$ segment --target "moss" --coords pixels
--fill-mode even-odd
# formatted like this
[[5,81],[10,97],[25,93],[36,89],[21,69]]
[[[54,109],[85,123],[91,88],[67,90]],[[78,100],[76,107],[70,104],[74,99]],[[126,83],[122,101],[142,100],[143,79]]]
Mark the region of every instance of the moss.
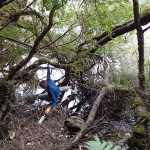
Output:
[[133,149],[138,150],[149,150],[150,148],[150,136],[149,136],[147,131],[143,124],[142,124],[135,126],[133,130],[134,134],[133,132],[133,137],[132,137],[127,140],[128,146],[131,147],[127,150],[135,150]]
[[143,124],[140,124],[135,126],[134,125],[133,132],[135,136],[137,135],[140,135],[147,136],[147,132]]
[[145,119],[150,117],[150,113],[147,109],[142,100],[143,99],[141,99],[137,97],[137,98],[134,99],[134,103],[136,107],[135,109],[136,111],[136,116],[139,118],[145,118]]
[[134,103],[136,106],[141,105],[143,105],[143,101],[139,98],[138,97],[134,99]]
[[149,146],[148,141],[145,141],[145,139],[139,139],[133,138],[129,138],[127,141],[127,142],[129,146],[128,150],[149,150],[150,147]]
[[15,100],[14,84],[14,81],[13,80],[9,81],[0,80],[0,90],[1,88],[0,93],[0,117],[1,121],[3,120],[10,109],[11,105]]
[[39,61],[42,63],[50,63],[50,59],[49,59],[45,57],[41,58]]
[[119,132],[121,136],[125,136],[126,132],[124,130],[120,130]]
[[149,118],[150,116],[150,112],[146,110],[147,109],[143,106],[139,106],[137,110],[137,116],[141,118]]

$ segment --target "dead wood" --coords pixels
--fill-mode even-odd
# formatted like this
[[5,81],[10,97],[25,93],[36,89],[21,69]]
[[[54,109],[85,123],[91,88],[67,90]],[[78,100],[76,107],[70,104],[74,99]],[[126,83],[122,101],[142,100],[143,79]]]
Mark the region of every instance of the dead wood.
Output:
[[91,109],[86,122],[85,124],[81,130],[75,138],[65,150],[69,150],[74,147],[77,142],[85,135],[87,131],[89,126],[94,119],[98,108],[99,108],[99,106],[104,96],[108,91],[109,90],[105,87],[103,87],[102,90],[101,90],[99,95],[95,101]]

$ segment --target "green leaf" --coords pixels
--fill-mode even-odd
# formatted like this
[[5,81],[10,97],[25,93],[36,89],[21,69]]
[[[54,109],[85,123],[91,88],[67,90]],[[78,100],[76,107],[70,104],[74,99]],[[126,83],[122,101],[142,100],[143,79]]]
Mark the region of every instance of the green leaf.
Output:
[[103,141],[102,146],[102,148],[105,148],[107,146],[107,142],[105,141]]
[[114,145],[110,144],[105,148],[103,149],[106,150],[110,150],[114,147],[112,146]]
[[[121,146],[117,145],[118,146],[116,146],[111,150],[121,150]],[[123,149],[122,148],[122,150],[123,150]]]
[[89,141],[84,143],[87,144],[84,146],[90,150],[102,150],[102,146],[101,142],[98,137],[97,135],[93,137],[94,141]]
[[87,150],[124,150],[126,149],[122,149],[120,145],[118,145],[114,147],[114,145],[106,142],[107,141],[100,141],[97,135],[94,135],[93,138],[94,139],[86,142],[85,143],[85,147],[89,149]]

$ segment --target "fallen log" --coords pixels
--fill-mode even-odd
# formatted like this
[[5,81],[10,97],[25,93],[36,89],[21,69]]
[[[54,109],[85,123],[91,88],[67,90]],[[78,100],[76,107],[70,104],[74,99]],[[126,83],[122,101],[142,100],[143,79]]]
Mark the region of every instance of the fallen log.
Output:
[[89,126],[94,119],[98,108],[99,108],[99,106],[104,96],[108,91],[109,90],[105,87],[103,87],[101,91],[100,92],[100,93],[94,103],[91,109],[86,122],[82,129],[80,131],[75,138],[69,145],[66,149],[65,147],[65,150],[69,150],[73,148],[81,138],[85,135],[87,131]]

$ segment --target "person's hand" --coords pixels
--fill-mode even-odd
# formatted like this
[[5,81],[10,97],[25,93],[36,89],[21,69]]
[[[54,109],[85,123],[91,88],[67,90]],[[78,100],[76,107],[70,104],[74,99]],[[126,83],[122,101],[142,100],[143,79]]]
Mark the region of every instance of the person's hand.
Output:
[[51,110],[51,106],[48,106],[46,110],[45,111],[46,116]]

